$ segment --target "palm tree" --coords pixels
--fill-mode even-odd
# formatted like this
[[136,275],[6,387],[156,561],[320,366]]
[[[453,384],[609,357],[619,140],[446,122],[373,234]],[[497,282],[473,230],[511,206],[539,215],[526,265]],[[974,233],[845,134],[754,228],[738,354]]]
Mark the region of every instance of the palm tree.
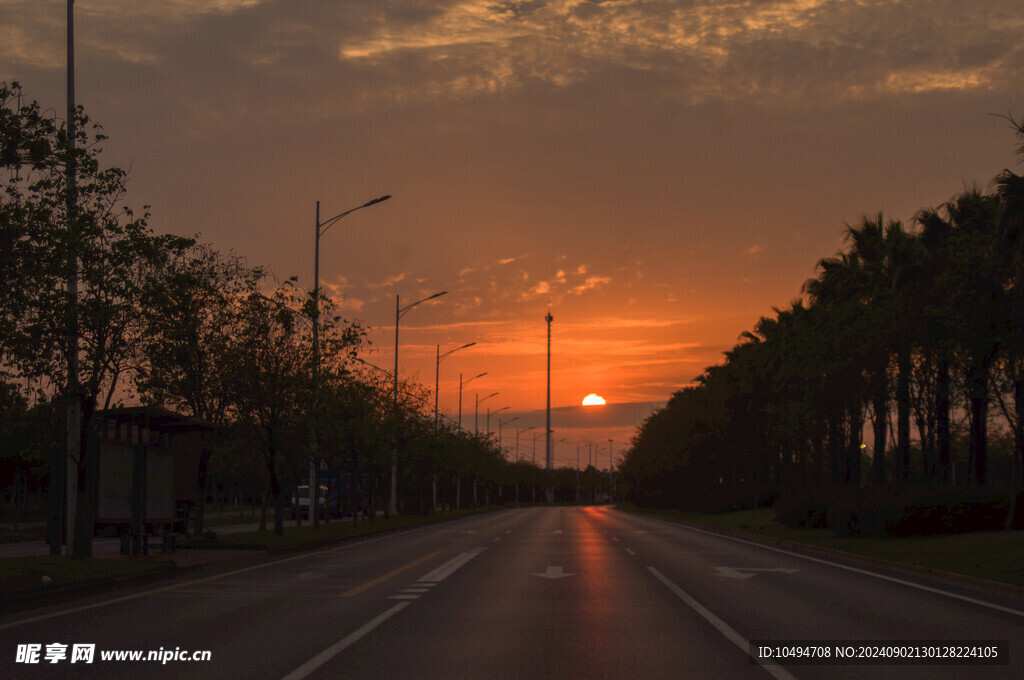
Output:
[[[1003,286],[1006,293],[1006,315],[1003,338],[1003,350],[1006,378],[1013,396],[1012,410],[1000,392],[1000,406],[1014,433],[1015,452],[1011,483],[1011,492],[1006,528],[1011,530],[1016,510],[1017,498],[1024,480],[1024,398],[1024,177],[1006,169],[995,178],[995,189],[1002,206],[1000,229],[1002,242],[1008,247],[997,250],[1003,254],[1002,263],[1007,276]],[[1020,142],[1017,152],[1024,163],[1024,124],[1008,116]]]
[[968,476],[973,487],[986,485],[987,425],[990,391],[989,380],[999,345],[999,320],[1004,294],[998,259],[993,256],[1002,207],[997,197],[983,194],[978,189],[967,189],[937,209],[921,211],[916,218],[922,229],[921,238],[930,255],[933,296],[929,305],[933,332],[937,330],[939,337],[933,338],[940,347],[939,377],[936,409],[940,467],[948,461],[948,378],[945,374],[953,354],[957,353],[967,383],[970,418],[970,458]]

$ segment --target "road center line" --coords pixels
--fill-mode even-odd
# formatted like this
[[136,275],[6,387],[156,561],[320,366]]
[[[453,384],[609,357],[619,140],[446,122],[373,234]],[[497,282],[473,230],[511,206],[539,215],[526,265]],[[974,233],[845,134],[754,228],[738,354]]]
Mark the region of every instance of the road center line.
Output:
[[340,596],[344,597],[351,597],[357,595],[406,571],[440,554],[440,550],[432,553],[406,564],[379,577],[355,587],[347,591]]
[[411,603],[407,601],[403,601],[390,608],[338,642],[332,645],[284,677],[282,680],[301,680],[335,656],[365,636],[388,619]]
[[[649,565],[648,570],[681,600],[711,624],[725,637],[743,651],[744,655],[749,658],[750,650],[749,642],[740,634],[719,617],[698,602],[691,596],[670,580],[654,567]],[[758,660],[760,665],[777,680],[797,680],[792,674],[777,664]]]

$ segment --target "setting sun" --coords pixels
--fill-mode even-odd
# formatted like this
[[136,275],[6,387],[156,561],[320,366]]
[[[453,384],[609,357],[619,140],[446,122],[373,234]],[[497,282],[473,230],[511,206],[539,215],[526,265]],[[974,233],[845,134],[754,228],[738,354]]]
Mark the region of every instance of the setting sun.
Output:
[[583,398],[582,405],[603,405],[606,403],[605,399],[598,395],[592,393]]

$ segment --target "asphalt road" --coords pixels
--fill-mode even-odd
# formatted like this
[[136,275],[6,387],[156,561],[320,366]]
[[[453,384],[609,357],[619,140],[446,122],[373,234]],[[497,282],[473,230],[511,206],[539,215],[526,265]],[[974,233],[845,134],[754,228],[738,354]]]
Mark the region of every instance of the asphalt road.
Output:
[[[0,617],[0,677],[328,679],[469,678],[1007,678],[1024,678],[1024,606],[975,594],[828,563],[605,508],[560,508],[508,510],[373,538],[322,551],[268,559],[263,563]],[[1008,641],[1009,665],[758,665],[748,655],[749,641],[862,641],[927,640],[971,648],[990,640]],[[116,650],[210,651],[210,661],[102,661],[101,653]],[[94,663],[45,662],[47,645],[95,644]],[[18,645],[40,644],[39,664],[17,663]]]

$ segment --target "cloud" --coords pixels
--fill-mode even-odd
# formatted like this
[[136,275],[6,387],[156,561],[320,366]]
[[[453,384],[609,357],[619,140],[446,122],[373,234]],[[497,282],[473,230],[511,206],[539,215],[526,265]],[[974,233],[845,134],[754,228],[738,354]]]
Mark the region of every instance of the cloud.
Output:
[[611,278],[606,276],[591,276],[586,278],[583,283],[575,286],[570,289],[573,294],[579,295],[587,291],[594,290],[603,285],[611,282]]
[[389,276],[379,283],[369,283],[365,284],[368,289],[374,290],[391,287],[407,278],[408,274],[406,273],[401,273],[399,274]]

